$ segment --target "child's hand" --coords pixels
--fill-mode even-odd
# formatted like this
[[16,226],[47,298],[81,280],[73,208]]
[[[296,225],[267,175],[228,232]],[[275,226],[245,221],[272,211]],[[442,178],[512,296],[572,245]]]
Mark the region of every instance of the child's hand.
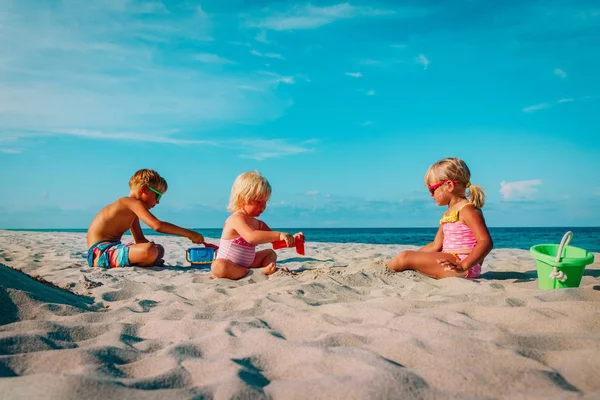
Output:
[[437,259],[436,261],[443,267],[445,271],[463,272],[467,271],[466,270],[462,265],[461,263],[455,263],[451,261],[444,259]]
[[304,234],[301,232],[299,232],[293,235],[294,239],[299,239],[304,240],[305,238]]
[[189,239],[195,244],[200,244],[204,243],[204,236],[196,232],[193,232],[193,234],[189,236]]
[[292,247],[294,244],[294,237],[288,233],[282,232],[281,232],[279,236],[279,240],[281,240],[285,241],[287,247]]

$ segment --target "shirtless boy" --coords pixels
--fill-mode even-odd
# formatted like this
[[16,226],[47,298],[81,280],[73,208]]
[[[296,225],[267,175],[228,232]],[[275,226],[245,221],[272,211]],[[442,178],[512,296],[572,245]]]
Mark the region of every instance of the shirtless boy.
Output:
[[[149,210],[159,203],[160,199],[167,189],[167,182],[155,170],[141,169],[132,176],[129,182],[130,192],[128,197],[121,198],[103,208],[95,217],[89,226],[87,234],[88,256],[88,266],[94,267],[110,268],[132,266],[150,266],[163,264],[164,247],[146,239],[142,232],[140,220],[153,230],[158,232],[186,237],[196,244],[205,243],[202,234],[157,219]],[[121,244],[121,237],[129,229],[135,243]]]

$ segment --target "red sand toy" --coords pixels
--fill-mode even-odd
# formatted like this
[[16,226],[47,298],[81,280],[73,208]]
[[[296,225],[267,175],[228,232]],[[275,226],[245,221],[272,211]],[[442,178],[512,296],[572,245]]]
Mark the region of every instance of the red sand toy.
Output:
[[[290,246],[290,247],[294,247],[295,246],[297,253],[301,255],[305,255],[305,250],[304,245],[305,241],[304,238],[295,238],[295,242],[294,246]],[[287,243],[283,240],[279,240],[277,241],[272,242],[273,248],[274,250],[289,247],[285,245]]]

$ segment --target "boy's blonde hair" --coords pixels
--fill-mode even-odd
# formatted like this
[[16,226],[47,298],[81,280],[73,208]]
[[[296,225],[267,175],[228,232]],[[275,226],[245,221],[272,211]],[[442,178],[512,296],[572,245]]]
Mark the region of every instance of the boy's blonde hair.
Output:
[[235,180],[232,187],[229,204],[227,209],[231,212],[242,210],[243,206],[253,201],[268,201],[271,195],[271,186],[267,180],[258,171],[254,170],[240,174]]
[[481,187],[470,183],[470,178],[471,174],[469,169],[465,162],[459,158],[446,158],[437,162],[430,166],[424,177],[426,186],[439,182],[447,180],[456,180],[460,185],[466,189],[468,188],[470,192],[469,200],[475,207],[480,208],[484,207],[485,195]]
[[129,181],[129,185],[131,189],[138,189],[141,185],[146,184],[150,186],[163,194],[167,191],[168,187],[166,180],[162,177],[155,170],[147,169],[140,169],[131,177]]

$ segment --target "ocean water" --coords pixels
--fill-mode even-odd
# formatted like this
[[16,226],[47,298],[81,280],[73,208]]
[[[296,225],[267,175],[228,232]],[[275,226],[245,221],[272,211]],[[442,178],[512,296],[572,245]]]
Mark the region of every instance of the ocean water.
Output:
[[[432,241],[438,228],[280,228],[272,229],[293,233],[302,231],[309,242],[369,243],[374,244],[396,244],[422,246]],[[527,249],[536,244],[559,244],[566,231],[573,231],[572,245],[594,252],[600,252],[600,227],[537,227],[535,228],[489,228],[494,244],[494,248],[512,248]],[[209,229],[200,228],[194,229],[209,238],[219,238],[221,234],[221,229]],[[86,229],[45,229],[33,231],[46,232],[86,232]],[[162,235],[151,230],[143,230],[146,235]]]

